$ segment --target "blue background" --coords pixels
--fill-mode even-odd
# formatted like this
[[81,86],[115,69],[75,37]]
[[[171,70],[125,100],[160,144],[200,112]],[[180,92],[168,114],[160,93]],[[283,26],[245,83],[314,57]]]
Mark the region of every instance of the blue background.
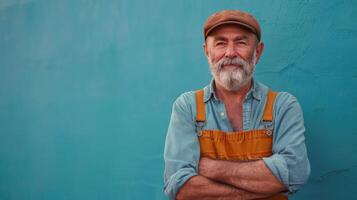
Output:
[[297,96],[303,108],[307,128],[306,139],[312,172],[309,183],[291,199],[357,199],[357,122],[357,71],[355,66],[357,39],[357,2],[352,0],[250,1],[200,1],[184,0],[178,1],[156,0],[151,1],[127,0],[1,0],[0,5],[0,200],[34,199],[68,200],[113,199],[166,199],[162,193],[163,177],[163,149],[172,103],[182,92],[201,88],[210,82],[210,75],[203,49],[202,27],[206,18],[214,12],[223,9],[241,9],[251,12],[261,22],[265,51],[256,70],[256,79],[278,91],[288,91]]

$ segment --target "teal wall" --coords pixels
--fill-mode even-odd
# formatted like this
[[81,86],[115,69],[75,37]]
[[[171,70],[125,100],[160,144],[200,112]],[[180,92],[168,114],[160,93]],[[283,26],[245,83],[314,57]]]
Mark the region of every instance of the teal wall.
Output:
[[312,167],[312,173],[308,184],[291,199],[298,200],[329,199],[357,199],[357,122],[357,69],[356,65],[357,29],[357,2],[352,0],[319,0],[213,1],[183,0],[177,1],[157,0],[151,1],[135,0],[0,0],[0,200],[64,200],[119,199],[123,200],[146,199],[166,199],[162,193],[163,178],[163,147],[172,104],[178,95],[185,91],[200,88],[209,83],[210,75],[202,48],[202,27],[207,16],[221,9],[243,9],[255,15],[261,23],[266,48],[256,71],[256,78],[276,90],[291,92],[298,97],[303,108],[307,127],[306,140]]

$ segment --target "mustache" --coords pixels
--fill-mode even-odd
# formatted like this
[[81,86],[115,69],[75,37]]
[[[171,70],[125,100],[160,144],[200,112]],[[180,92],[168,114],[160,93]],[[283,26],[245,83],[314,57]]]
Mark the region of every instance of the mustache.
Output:
[[234,58],[227,58],[225,57],[221,59],[221,60],[216,63],[216,65],[219,71],[220,70],[225,66],[228,65],[234,65],[238,67],[242,67],[246,65],[249,65],[249,63],[244,60],[243,59],[238,57]]

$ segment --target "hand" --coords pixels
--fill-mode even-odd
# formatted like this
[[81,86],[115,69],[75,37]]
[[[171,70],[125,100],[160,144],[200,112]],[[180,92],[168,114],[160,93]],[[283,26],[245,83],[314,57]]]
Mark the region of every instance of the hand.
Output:
[[215,174],[217,174],[217,170],[220,170],[217,167],[217,161],[209,158],[207,157],[201,157],[199,163],[199,174],[207,178],[215,179]]

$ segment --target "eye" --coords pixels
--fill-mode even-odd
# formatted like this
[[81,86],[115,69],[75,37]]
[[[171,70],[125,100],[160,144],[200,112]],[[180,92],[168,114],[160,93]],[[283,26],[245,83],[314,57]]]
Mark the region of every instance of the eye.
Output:
[[219,47],[220,46],[224,46],[225,44],[225,42],[221,41],[217,41],[215,44],[215,46]]
[[243,40],[240,40],[236,42],[236,44],[241,45],[246,45],[247,43],[247,42]]

